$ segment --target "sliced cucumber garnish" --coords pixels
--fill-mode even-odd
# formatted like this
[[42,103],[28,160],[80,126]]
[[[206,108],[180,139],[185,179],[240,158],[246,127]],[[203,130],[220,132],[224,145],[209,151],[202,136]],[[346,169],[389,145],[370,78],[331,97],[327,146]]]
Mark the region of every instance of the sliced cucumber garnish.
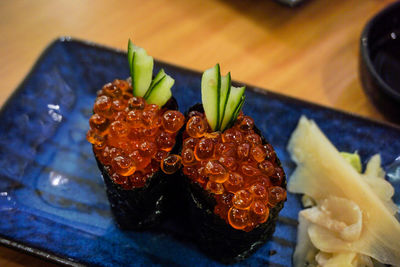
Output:
[[226,76],[222,76],[221,79],[220,95],[219,108],[219,122],[217,128],[220,129],[221,127],[222,122],[224,118],[226,106],[230,92],[231,86],[231,76],[229,72]]
[[170,75],[164,74],[154,85],[149,91],[150,91],[149,95],[146,98],[147,103],[151,104],[155,104],[161,107],[172,97],[171,88],[172,87],[174,83],[174,79],[169,76]]
[[128,43],[128,60],[130,71],[131,78],[133,81],[134,76],[133,71],[133,60],[135,52],[134,47],[135,47],[131,40],[129,40]]
[[232,85],[230,92],[227,103],[226,105],[224,118],[221,124],[220,130],[223,131],[235,121],[239,113],[244,102],[244,95],[245,87],[233,87]]
[[147,52],[143,48],[135,46],[129,39],[128,48],[128,57],[130,68],[130,72],[132,80],[133,95],[143,97],[146,93],[149,88],[152,78],[154,60],[151,56],[147,55]]
[[148,55],[144,49],[136,46],[129,39],[128,46],[128,58],[130,70],[130,73],[132,81],[133,95],[137,97],[144,97],[148,104],[158,104],[161,108],[172,96],[171,89],[174,83],[174,79],[167,75],[163,69],[161,69],[152,81],[152,77],[154,61],[152,57]]
[[163,69],[161,69],[152,81],[149,88],[146,93],[144,97],[145,99],[149,96],[151,91],[152,91],[153,88],[154,90],[155,85],[157,85],[160,81],[166,74]]
[[221,77],[219,63],[213,67],[207,70],[203,73],[201,86],[203,107],[208,122],[213,131],[223,131],[228,127],[229,127],[235,122],[244,102],[245,97],[244,95],[245,87],[235,87],[231,86],[231,76],[229,72],[226,76]]
[[226,128],[229,128],[233,126],[241,110],[245,100],[245,95],[243,94],[240,100],[239,104],[236,108]]
[[207,70],[203,74],[201,84],[201,89],[202,101],[207,120],[210,126],[214,131],[218,130],[217,127],[219,123],[219,119],[220,113],[219,111],[220,107],[220,90],[221,80],[219,63],[213,67]]

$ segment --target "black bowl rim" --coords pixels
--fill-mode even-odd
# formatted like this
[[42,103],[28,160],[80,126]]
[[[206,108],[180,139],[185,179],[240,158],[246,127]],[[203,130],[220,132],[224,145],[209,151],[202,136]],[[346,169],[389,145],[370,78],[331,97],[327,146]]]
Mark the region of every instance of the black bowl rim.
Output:
[[371,19],[368,22],[365,26],[362,32],[360,40],[360,50],[362,59],[366,66],[368,70],[379,85],[380,89],[381,89],[391,97],[400,102],[400,94],[390,87],[381,77],[376,70],[370,56],[370,46],[368,45],[368,41],[371,30],[376,24],[377,22],[395,9],[400,9],[400,1],[396,1],[396,2],[389,5],[379,12]]

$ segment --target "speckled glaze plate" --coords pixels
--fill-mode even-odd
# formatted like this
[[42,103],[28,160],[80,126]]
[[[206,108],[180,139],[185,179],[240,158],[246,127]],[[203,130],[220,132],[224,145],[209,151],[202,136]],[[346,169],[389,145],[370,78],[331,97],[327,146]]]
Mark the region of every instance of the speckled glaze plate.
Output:
[[[100,174],[89,143],[84,139],[96,92],[104,84],[116,78],[128,78],[128,67],[126,55],[122,52],[85,42],[68,39],[60,39],[52,43],[44,52],[28,76],[2,108],[0,115],[0,243],[51,260],[69,265],[127,266],[132,265],[220,265],[200,252],[192,241],[190,226],[183,222],[167,221],[153,231],[137,232],[125,232],[118,229],[113,221]],[[289,177],[295,166],[285,148],[289,137],[302,113],[314,119],[336,146],[343,151],[358,151],[364,161],[376,152],[381,152],[384,167],[400,154],[400,128],[375,122],[348,114],[248,86],[246,102],[244,112],[252,116],[264,135],[274,146]],[[299,197],[289,193],[286,204],[280,215],[276,230],[272,240],[268,242],[249,258],[237,265],[249,265],[290,266],[296,239],[297,213],[301,207]],[[162,67],[176,80],[173,91],[182,112],[195,103],[200,101],[200,73],[156,61],[156,71]],[[400,204],[400,185],[396,184],[395,203]]]

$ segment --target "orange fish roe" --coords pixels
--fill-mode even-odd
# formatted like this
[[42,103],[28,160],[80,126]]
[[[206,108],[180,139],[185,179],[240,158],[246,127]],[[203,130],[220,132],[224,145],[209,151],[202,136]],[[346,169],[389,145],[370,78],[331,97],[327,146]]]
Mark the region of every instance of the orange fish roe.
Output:
[[[105,167],[108,171],[109,175],[114,182],[127,190],[144,186],[147,179],[160,169],[160,166],[168,156],[175,144],[175,137],[185,121],[183,114],[175,110],[168,110],[146,102],[142,97],[133,97],[131,84],[124,80],[115,80],[114,82],[104,85],[97,95],[93,109],[94,113],[89,120],[90,128],[87,134],[87,140],[94,145],[94,151],[97,158]],[[168,166],[171,171],[174,167]],[[171,159],[165,163],[170,163]]]
[[189,119],[183,137],[183,142],[181,155],[184,174],[191,179],[199,184],[206,190],[213,194],[217,204],[214,209],[214,213],[219,216],[235,229],[249,231],[268,220],[270,209],[286,199],[286,191],[283,187],[284,173],[276,160],[276,153],[270,144],[263,145],[261,136],[254,131],[254,122],[252,118],[240,114],[234,126],[222,133],[212,132],[203,113],[193,111],[188,114]]

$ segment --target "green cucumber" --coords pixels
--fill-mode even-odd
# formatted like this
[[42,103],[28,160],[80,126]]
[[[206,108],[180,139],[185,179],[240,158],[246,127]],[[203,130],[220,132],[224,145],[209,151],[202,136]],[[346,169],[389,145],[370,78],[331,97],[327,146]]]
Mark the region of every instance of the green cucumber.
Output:
[[151,56],[147,55],[147,52],[142,48],[134,45],[131,40],[129,40],[128,47],[128,57],[130,68],[130,72],[132,80],[133,95],[136,96],[143,97],[146,93],[149,88],[152,78],[154,60]]
[[229,72],[226,76],[222,76],[221,79],[220,93],[219,110],[219,123],[217,127],[217,129],[218,131],[221,127],[222,122],[224,118],[225,112],[226,107],[228,99],[230,93],[231,85],[231,76]]
[[[175,82],[173,78],[168,75],[164,73],[164,76],[155,83],[149,94],[146,98],[146,102],[150,104],[155,104],[161,107],[170,99],[172,95],[171,88]],[[155,80],[158,77],[156,76]]]
[[135,47],[132,41],[129,38],[128,45],[128,60],[130,71],[131,78],[133,79],[133,64],[132,64],[135,52],[134,54],[134,47]]
[[245,95],[242,95],[241,99],[239,104],[235,110],[232,117],[231,116],[231,120],[228,122],[227,129],[233,126],[241,110],[245,100]]
[[219,63],[213,67],[205,71],[203,74],[201,82],[201,93],[203,106],[207,120],[209,124],[213,131],[216,131],[219,124],[220,111],[220,89],[221,83],[220,68]]
[[144,96],[145,100],[150,94],[150,93],[154,88],[166,74],[164,70],[165,69],[161,69],[152,81],[149,88]]
[[230,92],[227,103],[226,105],[224,118],[221,124],[220,130],[223,131],[235,121],[237,117],[244,102],[244,95],[245,87],[236,87],[232,86]]

